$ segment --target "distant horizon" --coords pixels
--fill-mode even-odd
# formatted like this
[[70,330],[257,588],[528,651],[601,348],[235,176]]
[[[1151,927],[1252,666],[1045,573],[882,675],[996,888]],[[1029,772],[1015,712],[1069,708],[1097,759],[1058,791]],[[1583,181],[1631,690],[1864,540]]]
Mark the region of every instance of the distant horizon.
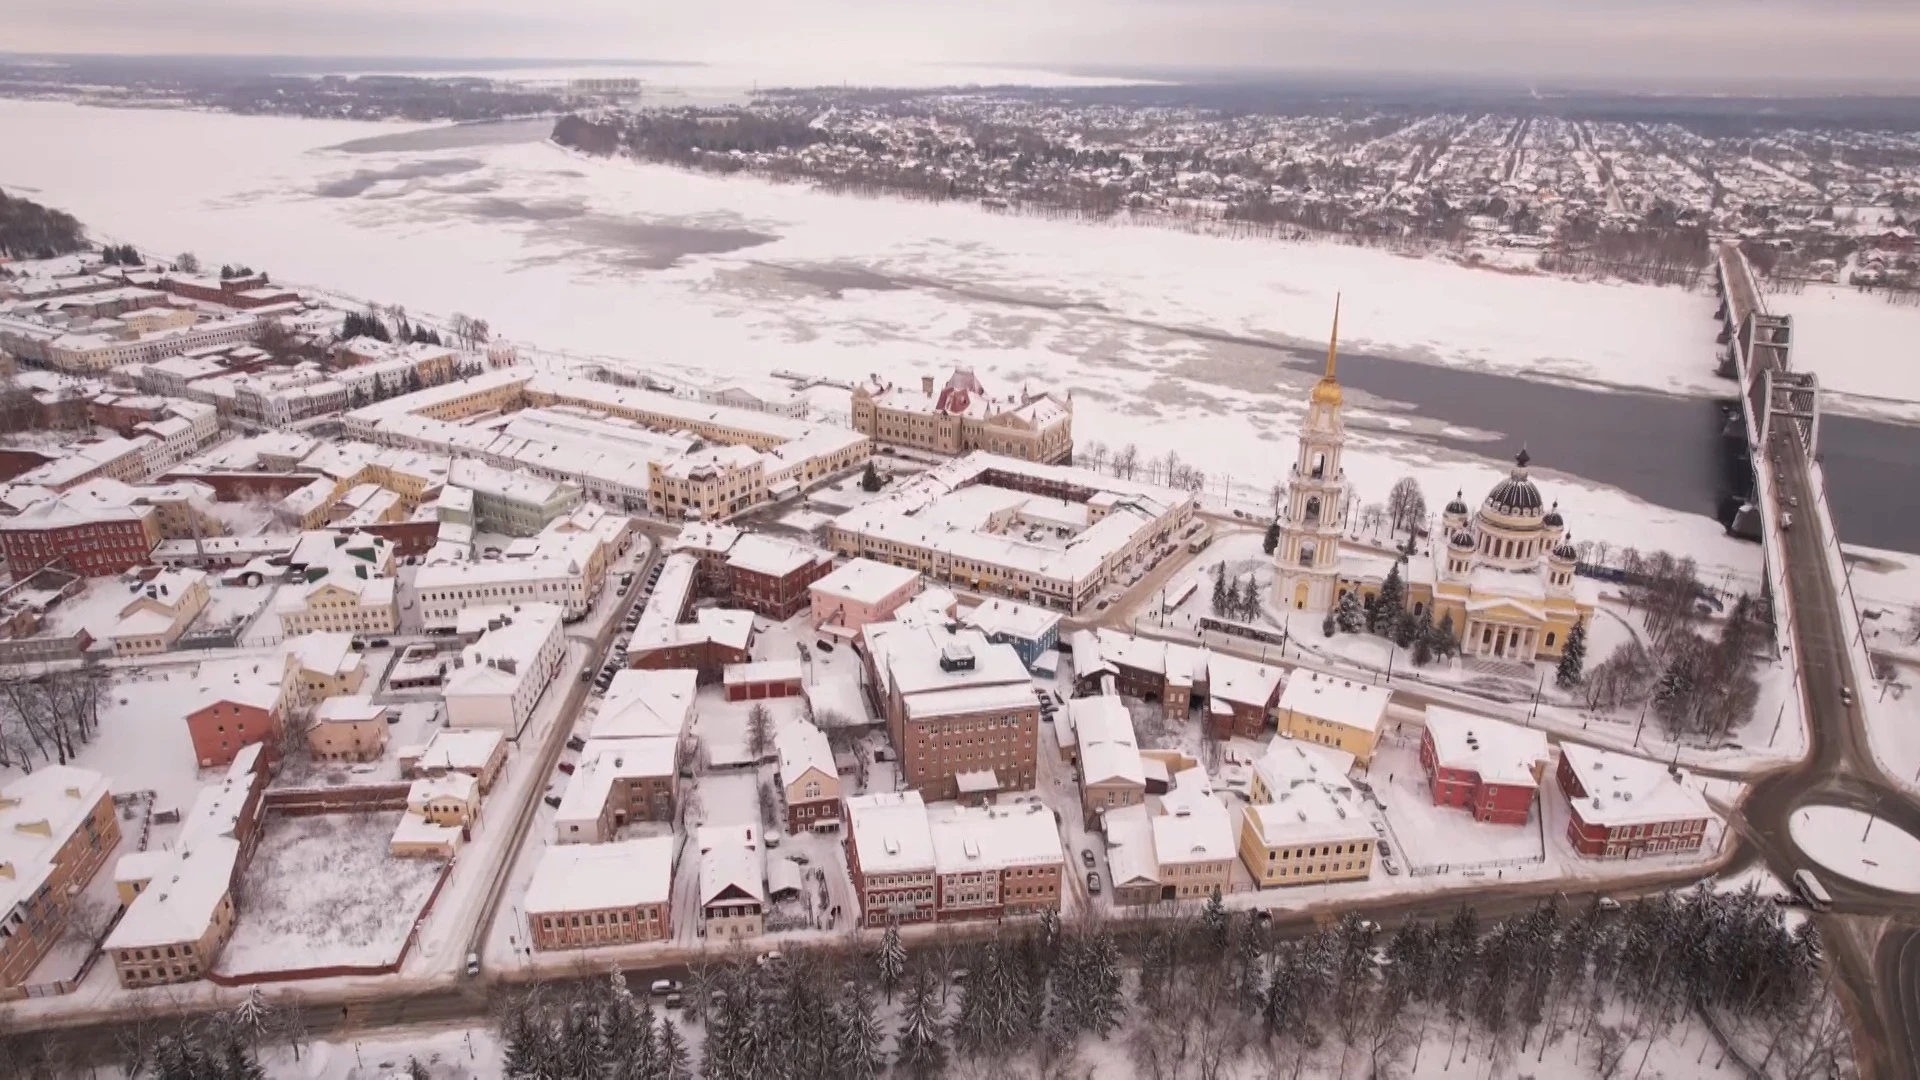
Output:
[[[1737,79],[1706,76],[1661,79],[1562,75],[1549,80],[1514,74],[1314,67],[1004,61],[976,60],[909,61],[905,66],[925,71],[978,69],[1003,74],[1024,71],[1124,83],[1208,86],[1284,86],[1354,93],[1421,90],[1523,93],[1544,98],[1589,94],[1658,98],[1743,98],[1768,99],[1859,97],[1885,98],[1920,97],[1920,75],[1904,80],[1810,76]],[[619,68],[750,72],[761,64],[728,60],[621,56],[471,55],[418,53],[97,52],[0,51],[0,63],[51,67],[85,63],[130,63],[234,70],[235,74],[304,76],[369,74],[369,69],[430,77],[450,77],[461,71],[512,71],[520,69]],[[901,84],[852,74],[781,80],[774,65],[766,65],[770,76],[760,80],[764,86],[814,87],[841,84],[891,89]],[[955,83],[943,85],[1029,85],[1022,83]]]

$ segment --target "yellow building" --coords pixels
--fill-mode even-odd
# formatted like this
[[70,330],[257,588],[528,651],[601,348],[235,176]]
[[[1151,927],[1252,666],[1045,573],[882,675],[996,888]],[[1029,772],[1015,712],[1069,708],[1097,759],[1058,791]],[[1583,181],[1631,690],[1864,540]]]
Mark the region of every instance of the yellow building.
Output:
[[1391,694],[1383,687],[1297,667],[1292,674],[1277,706],[1277,731],[1290,738],[1337,749],[1364,763],[1371,761]]
[[1367,879],[1371,871],[1376,840],[1348,775],[1355,759],[1346,752],[1277,737],[1253,765],[1248,804],[1242,810],[1238,849],[1242,861],[1259,887],[1279,887]]
[[852,428],[880,443],[900,445],[954,456],[978,450],[1040,463],[1062,463],[1072,458],[1072,402],[1047,392],[1025,389],[998,398],[991,395],[971,369],[959,368],[937,391],[932,376],[923,376],[917,392],[910,386],[896,386],[875,376],[855,386],[851,398]]

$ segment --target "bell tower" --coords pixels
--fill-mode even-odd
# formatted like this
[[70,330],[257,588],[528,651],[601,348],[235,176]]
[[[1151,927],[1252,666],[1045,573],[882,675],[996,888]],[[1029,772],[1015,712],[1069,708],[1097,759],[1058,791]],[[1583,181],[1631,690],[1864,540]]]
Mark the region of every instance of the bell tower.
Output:
[[1344,427],[1341,414],[1342,392],[1336,376],[1339,305],[1337,296],[1324,373],[1310,392],[1308,409],[1299,429],[1297,458],[1287,477],[1285,501],[1279,518],[1280,538],[1275,550],[1274,604],[1287,610],[1325,610],[1333,604],[1338,575],[1340,535],[1348,511],[1349,489],[1340,461],[1344,443]]

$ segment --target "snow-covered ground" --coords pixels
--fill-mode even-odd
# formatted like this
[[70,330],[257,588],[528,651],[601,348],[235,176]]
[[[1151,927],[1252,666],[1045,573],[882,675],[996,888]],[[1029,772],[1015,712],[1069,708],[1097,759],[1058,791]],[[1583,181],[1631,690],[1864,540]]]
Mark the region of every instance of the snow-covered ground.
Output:
[[1766,298],[1769,309],[1792,314],[1794,322],[1793,366],[1818,375],[1829,408],[1920,422],[1920,366],[1910,361],[1911,351],[1899,343],[1911,341],[1920,324],[1920,306],[1889,304],[1884,294],[1868,294],[1849,287],[1810,285],[1800,292]]
[[445,868],[440,860],[395,858],[388,854],[389,841],[403,814],[401,812],[267,817],[255,856],[244,872],[239,915],[233,934],[216,965],[220,972],[231,975],[333,966],[376,966],[397,961],[414,923]]
[[1866,812],[1844,807],[1819,805],[1796,809],[1790,821],[1790,832],[1795,844],[1820,866],[1842,876],[1881,889],[1905,893],[1920,893],[1920,839]]

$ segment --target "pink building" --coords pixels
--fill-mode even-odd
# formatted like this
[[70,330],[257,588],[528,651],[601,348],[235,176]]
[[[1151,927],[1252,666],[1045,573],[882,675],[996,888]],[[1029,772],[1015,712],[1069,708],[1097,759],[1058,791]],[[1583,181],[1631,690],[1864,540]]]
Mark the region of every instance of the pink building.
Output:
[[919,591],[920,577],[916,571],[858,557],[810,585],[812,623],[819,627],[836,627],[845,634],[855,634],[868,623],[890,620],[895,610]]

